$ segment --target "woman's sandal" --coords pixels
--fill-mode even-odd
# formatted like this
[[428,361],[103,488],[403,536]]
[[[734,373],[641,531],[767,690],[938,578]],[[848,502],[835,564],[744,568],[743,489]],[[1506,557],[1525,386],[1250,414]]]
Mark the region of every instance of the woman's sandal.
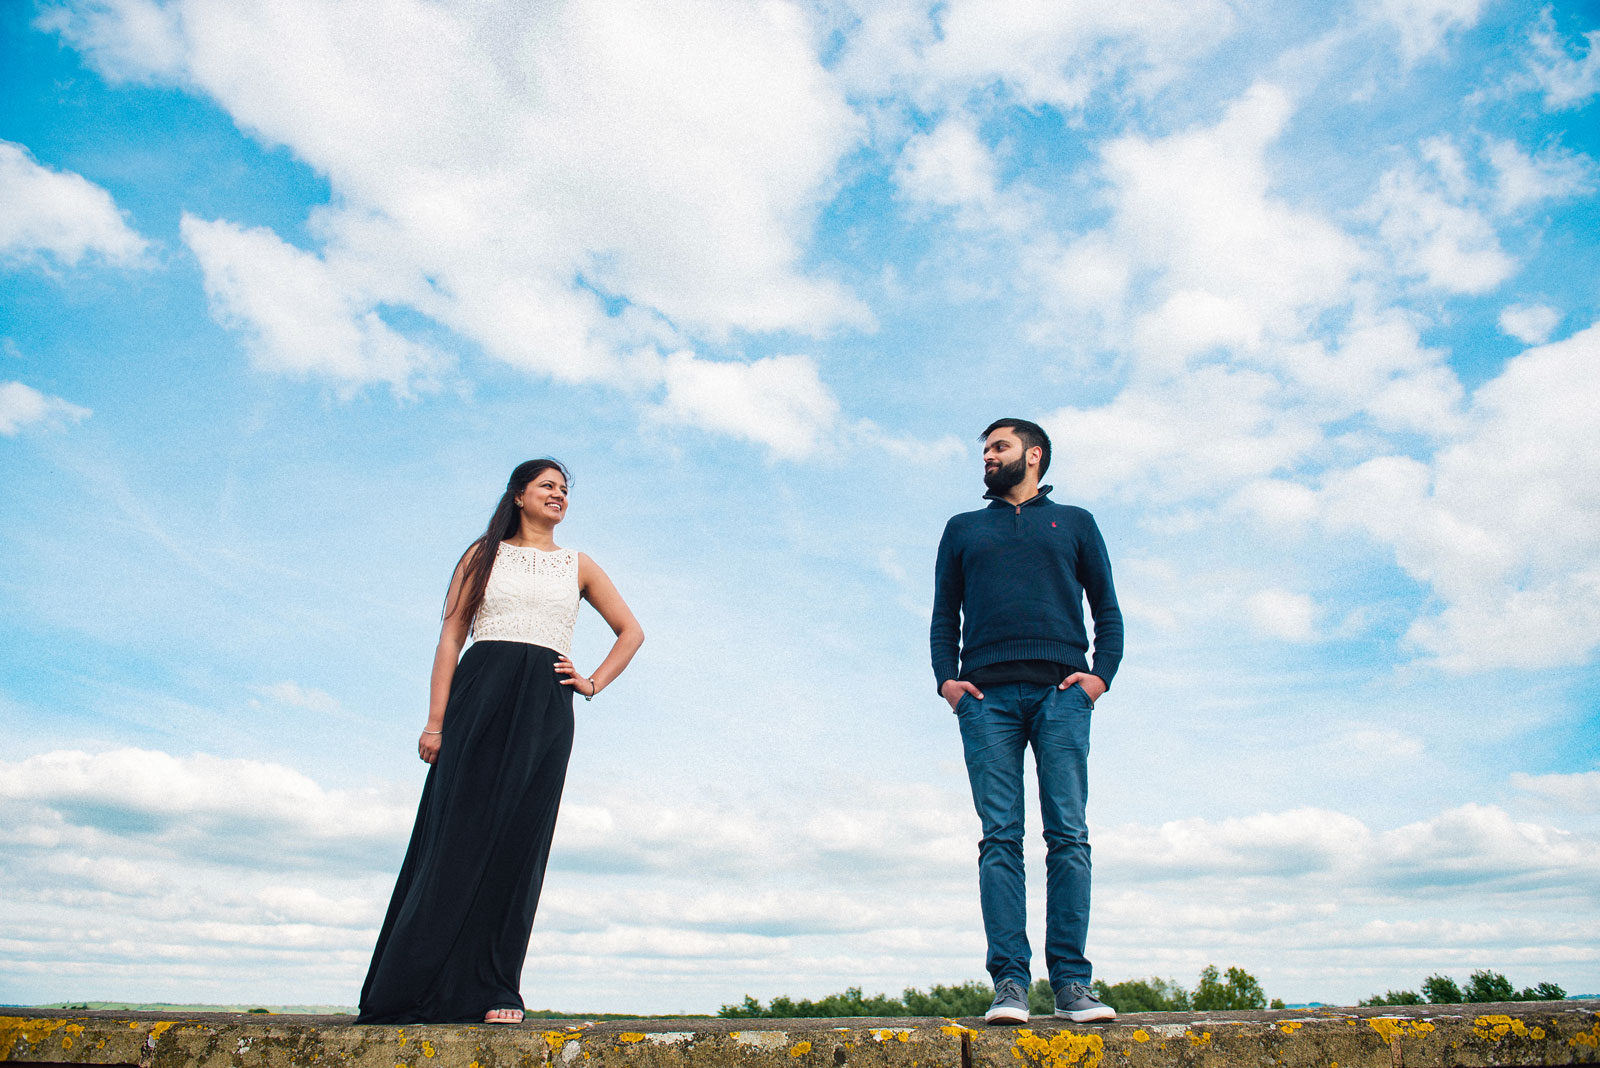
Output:
[[507,1025],[521,1024],[524,1017],[524,1012],[520,1007],[504,1007],[492,1008],[485,1013],[484,1022],[488,1024]]

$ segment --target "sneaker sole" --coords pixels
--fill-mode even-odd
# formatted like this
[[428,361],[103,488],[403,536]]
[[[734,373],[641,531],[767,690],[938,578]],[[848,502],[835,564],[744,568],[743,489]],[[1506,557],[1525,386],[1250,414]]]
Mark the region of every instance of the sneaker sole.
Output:
[[1029,1015],[1025,1010],[1006,1008],[991,1008],[985,1015],[985,1022],[991,1024],[999,1023],[1004,1024],[1021,1024],[1029,1022]]
[[1115,1010],[1107,1006],[1102,1006],[1092,1009],[1077,1011],[1055,1011],[1054,1017],[1066,1019],[1076,1023],[1084,1023],[1105,1020],[1113,1020],[1117,1017]]

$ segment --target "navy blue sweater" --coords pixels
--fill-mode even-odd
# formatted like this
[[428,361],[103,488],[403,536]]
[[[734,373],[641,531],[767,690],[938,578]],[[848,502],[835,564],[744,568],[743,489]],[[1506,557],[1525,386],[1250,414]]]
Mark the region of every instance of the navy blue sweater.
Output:
[[[1110,686],[1123,654],[1123,626],[1105,545],[1092,515],[1084,509],[1054,503],[1047,498],[1048,486],[1021,507],[996,499],[985,509],[958,514],[948,521],[938,549],[930,643],[936,686],[986,665],[1017,660],[1049,660],[1095,674]],[[1082,611],[1086,593],[1096,635],[1093,667],[1087,662],[1089,643]]]

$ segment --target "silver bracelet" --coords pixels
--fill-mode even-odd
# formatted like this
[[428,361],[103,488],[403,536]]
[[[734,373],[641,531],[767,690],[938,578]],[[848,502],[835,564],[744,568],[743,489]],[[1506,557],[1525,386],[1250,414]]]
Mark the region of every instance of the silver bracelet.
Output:
[[585,701],[592,701],[597,694],[598,690],[598,684],[591,676],[588,681],[591,683],[591,692],[587,694],[582,694]]
[[423,728],[422,734],[437,735],[442,734],[442,730],[436,731],[431,731]]

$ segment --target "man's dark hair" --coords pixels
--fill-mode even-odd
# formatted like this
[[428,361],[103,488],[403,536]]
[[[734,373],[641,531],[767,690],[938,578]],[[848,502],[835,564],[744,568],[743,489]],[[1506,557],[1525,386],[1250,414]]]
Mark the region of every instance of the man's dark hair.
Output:
[[979,441],[986,441],[987,437],[997,429],[1010,428],[1020,440],[1025,450],[1038,446],[1042,449],[1039,471],[1040,478],[1047,472],[1051,459],[1051,445],[1049,437],[1039,425],[1029,420],[1008,418],[1002,418],[990,424],[979,436]]

